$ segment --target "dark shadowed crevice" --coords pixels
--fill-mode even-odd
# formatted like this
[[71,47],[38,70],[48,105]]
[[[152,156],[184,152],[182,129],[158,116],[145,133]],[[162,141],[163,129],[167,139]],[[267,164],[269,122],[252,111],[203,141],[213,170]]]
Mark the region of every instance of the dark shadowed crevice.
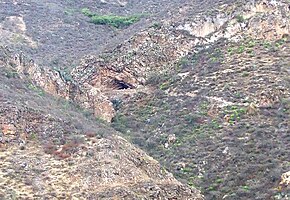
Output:
[[133,89],[134,87],[132,84],[128,83],[124,82],[126,81],[114,79],[113,81],[113,85],[115,89],[119,90],[126,89]]

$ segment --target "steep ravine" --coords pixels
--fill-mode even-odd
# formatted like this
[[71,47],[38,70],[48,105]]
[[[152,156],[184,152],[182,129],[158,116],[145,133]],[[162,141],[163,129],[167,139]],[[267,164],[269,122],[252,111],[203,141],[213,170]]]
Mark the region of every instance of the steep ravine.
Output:
[[[289,9],[289,1],[257,1],[249,2],[243,1],[213,2],[211,7],[207,2],[194,1],[183,4],[174,12],[168,12],[166,17],[146,28],[133,34],[131,38],[96,56],[85,56],[70,74],[40,66],[20,53],[14,54],[4,47],[2,50],[5,63],[13,67],[11,77],[16,73],[22,78],[31,80],[36,85],[51,94],[71,101],[90,111],[97,117],[112,123],[113,127],[124,134],[127,139],[142,148],[159,161],[180,180],[194,188],[199,188],[205,195],[207,199],[287,199],[289,195],[289,179],[287,174],[289,170],[289,87],[289,32],[290,28]],[[115,0],[105,2],[115,4]]]

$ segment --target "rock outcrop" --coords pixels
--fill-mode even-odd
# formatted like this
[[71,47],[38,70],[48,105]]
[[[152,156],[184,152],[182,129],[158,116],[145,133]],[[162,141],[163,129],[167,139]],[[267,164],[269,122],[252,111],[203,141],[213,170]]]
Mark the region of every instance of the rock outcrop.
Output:
[[[113,130],[86,118],[70,104],[63,100],[56,101],[52,96],[42,93],[36,87],[32,87],[31,82],[20,80],[14,68],[1,61],[0,66],[0,153],[1,160],[0,167],[0,199],[37,199],[41,198],[56,199],[204,199],[197,190],[188,188],[180,183],[152,158],[123,139]],[[46,75],[54,76],[52,72]]]

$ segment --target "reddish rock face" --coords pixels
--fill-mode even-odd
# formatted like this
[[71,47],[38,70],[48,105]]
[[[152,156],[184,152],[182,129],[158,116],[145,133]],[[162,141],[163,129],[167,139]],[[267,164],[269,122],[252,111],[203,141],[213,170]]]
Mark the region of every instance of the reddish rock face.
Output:
[[4,135],[14,135],[16,134],[16,130],[17,130],[15,126],[12,124],[4,124],[1,126],[2,132]]

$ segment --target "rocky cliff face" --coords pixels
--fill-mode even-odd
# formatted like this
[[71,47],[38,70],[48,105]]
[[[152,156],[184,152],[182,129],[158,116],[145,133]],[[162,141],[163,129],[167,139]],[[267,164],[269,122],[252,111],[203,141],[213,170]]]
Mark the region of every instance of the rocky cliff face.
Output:
[[[71,104],[64,100],[58,100],[46,94],[42,90],[26,80],[20,80],[14,67],[1,60],[0,65],[0,154],[1,159],[0,182],[0,199],[37,199],[41,198],[56,199],[179,199],[204,199],[195,189],[190,189],[179,182],[152,158],[123,139],[112,129],[102,124],[94,122],[92,118],[85,118],[82,110],[78,110]],[[48,76],[54,73],[47,73]]]

